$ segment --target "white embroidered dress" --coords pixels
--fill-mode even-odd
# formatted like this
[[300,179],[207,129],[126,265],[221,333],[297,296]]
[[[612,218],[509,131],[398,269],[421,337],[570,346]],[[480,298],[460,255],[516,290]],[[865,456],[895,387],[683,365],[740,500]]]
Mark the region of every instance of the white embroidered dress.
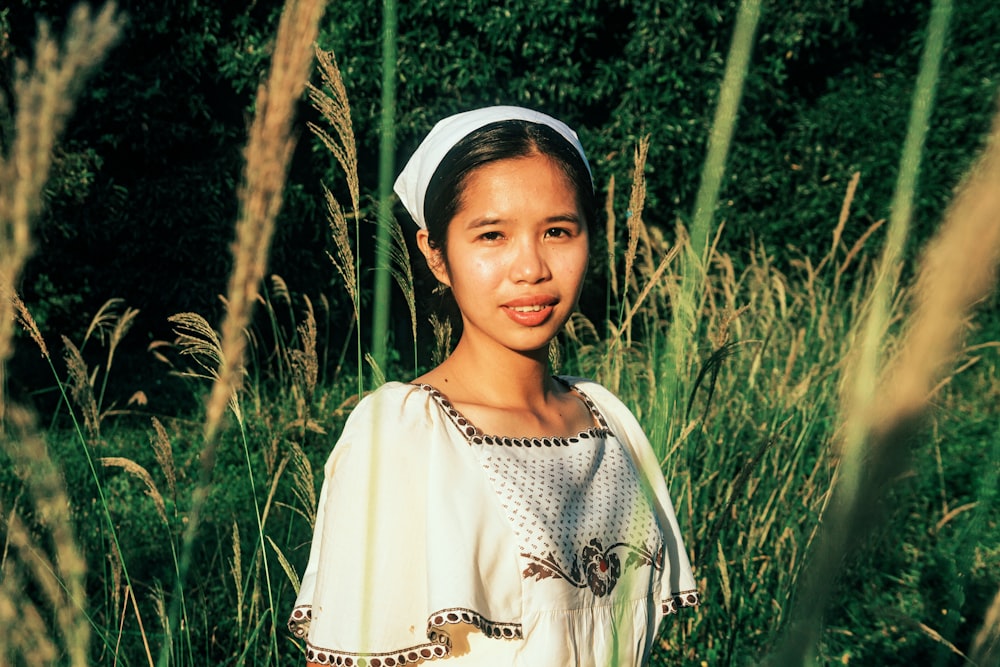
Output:
[[482,434],[433,387],[390,382],[360,401],[327,462],[309,560],[289,624],[294,635],[306,639],[306,660],[326,665],[392,667],[450,656],[446,664],[504,666],[641,665],[648,657],[662,617],[699,601],[664,479],[645,435],[628,409],[600,384],[574,378],[558,378],[577,392],[592,411],[596,426],[569,438],[500,438]]

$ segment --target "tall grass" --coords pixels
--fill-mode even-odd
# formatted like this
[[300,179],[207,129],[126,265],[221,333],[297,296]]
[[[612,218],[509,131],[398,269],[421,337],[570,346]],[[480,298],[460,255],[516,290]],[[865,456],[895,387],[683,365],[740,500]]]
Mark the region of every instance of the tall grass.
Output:
[[671,300],[672,322],[666,341],[665,353],[656,359],[666,364],[656,368],[661,381],[656,388],[660,395],[659,404],[662,417],[650,433],[654,447],[661,457],[665,454],[665,444],[668,437],[676,437],[677,430],[670,431],[670,425],[680,425],[679,408],[683,389],[684,361],[698,333],[698,316],[701,304],[700,290],[705,278],[710,252],[709,241],[712,236],[712,224],[725,169],[725,165],[735,128],[737,113],[747,72],[757,24],[760,16],[761,4],[759,0],[741,0],[722,82],[692,219],[689,241],[680,257],[682,269],[675,297]]
[[[89,73],[99,64],[119,36],[123,22],[110,2],[95,17],[82,5],[72,13],[62,44],[52,37],[48,24],[40,23],[33,64],[19,63],[14,85],[14,134],[7,154],[0,156],[0,421],[2,450],[22,477],[27,493],[16,497],[11,507],[7,498],[0,499],[5,530],[0,587],[0,655],[6,660],[18,656],[37,664],[51,663],[60,655],[67,664],[88,665],[91,634],[84,583],[86,562],[76,543],[66,489],[39,433],[33,415],[17,405],[7,405],[4,366],[11,356],[14,321],[21,322],[45,355],[49,351],[39,330],[13,288],[31,252],[30,226],[42,207],[42,189],[49,175],[54,147],[71,114],[75,97]],[[26,587],[40,590],[40,595],[33,599],[22,594]],[[97,427],[96,400],[92,426]]]
[[[911,377],[901,377],[892,369],[883,370],[886,337],[895,314],[891,305],[895,298],[924,141],[927,131],[951,8],[950,0],[938,0],[933,3],[924,52],[914,96],[885,245],[875,273],[875,281],[854,335],[858,345],[845,385],[842,412],[844,427],[838,450],[838,472],[808,574],[795,611],[796,628],[777,654],[781,664],[812,663],[811,652],[817,638],[824,608],[838,564],[870,528],[868,511],[886,483],[903,468],[911,435],[929,398],[928,378],[935,382],[945,369],[944,359],[952,359],[959,339],[954,333],[937,338],[937,350],[916,344],[920,352],[915,357],[912,337],[905,341],[900,353],[908,357],[906,365]],[[941,272],[926,265],[916,292],[918,298],[927,294],[927,281],[938,281],[936,312],[918,309],[912,318],[911,331],[920,331],[927,318],[938,318],[941,326],[956,333],[973,302],[959,289],[941,283]],[[980,299],[992,285],[991,277],[982,276],[972,290]],[[909,406],[892,405],[891,396],[911,392]],[[973,260],[985,260],[991,274],[991,238],[981,248],[986,254]],[[938,237],[947,244],[957,228],[946,223]],[[956,261],[968,256],[958,248],[950,256],[938,259]],[[970,215],[956,224],[979,226]],[[985,191],[973,193],[978,200]]]
[[[317,59],[323,87],[308,86],[311,102],[334,132],[332,136],[325,127],[310,122],[310,128],[334,156],[344,173],[351,198],[351,215],[353,219],[354,242],[355,246],[360,236],[360,187],[356,146],[347,91],[334,55],[317,50]],[[330,258],[341,278],[352,308],[352,323],[356,362],[356,381],[359,397],[363,389],[363,361],[361,319],[361,256],[354,250],[346,214],[340,203],[325,185],[324,190],[335,253]]]
[[[798,257],[782,272],[765,246],[734,257],[719,250],[712,217],[758,7],[745,2],[730,64],[692,229],[679,224],[671,237],[644,214],[645,140],[637,147],[628,212],[616,215],[608,192],[609,298],[604,323],[574,315],[556,353],[561,372],[596,377],[621,395],[654,438],[705,597],[703,608],[667,621],[653,664],[732,665],[809,663],[888,664],[897,652],[923,656],[942,651],[932,664],[996,664],[1000,622],[997,445],[975,439],[995,434],[997,331],[979,333],[976,347],[964,345],[972,308],[991,289],[1000,252],[1000,119],[985,152],[964,181],[911,286],[892,286],[884,274],[896,261],[871,259],[885,227],[879,222],[850,239],[851,200],[862,174],[850,180],[841,210],[815,213],[831,230],[829,251],[822,257]],[[271,81],[262,89],[248,150],[227,312],[221,331],[194,312],[173,317],[177,340],[151,347],[208,400],[204,411],[129,424],[103,399],[116,350],[134,315],[116,303],[99,312],[85,341],[65,341],[66,371],[61,371],[24,303],[12,300],[19,322],[48,361],[76,430],[69,435],[54,427],[44,442],[25,410],[7,410],[3,454],[25,481],[0,472],[0,510],[4,524],[0,594],[0,656],[16,664],[209,664],[287,664],[302,661],[301,648],[282,630],[315,519],[317,473],[344,419],[364,389],[361,296],[367,289],[357,241],[361,222],[357,159],[347,94],[331,54],[318,53],[323,88],[310,88],[310,97],[334,131],[313,127],[345,172],[351,199],[349,212],[327,192],[335,264],[351,306],[357,375],[322,382],[322,331],[329,328],[308,297],[290,294],[279,278],[260,288],[290,145],[289,114],[304,85],[320,3],[290,2],[280,28]],[[968,547],[962,582],[916,581],[849,558],[875,527],[903,543],[915,559],[947,564]],[[886,603],[896,625],[844,624],[843,616],[864,616],[872,603],[832,584],[860,569],[897,601]],[[416,312],[408,257],[397,226],[394,275],[407,300],[416,339]],[[877,502],[890,517],[894,498],[905,516],[932,507],[917,529],[863,521]],[[873,312],[881,312],[876,363],[859,359],[857,352]],[[855,484],[845,485],[845,441],[861,438]],[[858,411],[856,387],[865,382],[871,405]],[[938,598],[951,596],[955,613],[943,618]],[[900,465],[917,445],[933,455]],[[451,336],[438,331],[436,356],[443,356]],[[926,428],[932,400],[947,408]],[[8,254],[14,267],[28,255],[22,246]],[[950,466],[952,455],[988,465]],[[968,422],[986,431],[953,437]],[[374,363],[375,385],[381,372],[410,373]],[[884,309],[872,303],[890,285]],[[236,429],[226,429],[225,411],[233,412]]]
[[382,71],[379,162],[378,209],[376,240],[375,276],[372,333],[372,353],[373,365],[378,373],[384,371],[387,359],[389,321],[392,300],[390,295],[391,257],[393,218],[392,210],[393,200],[392,186],[395,179],[395,133],[397,65],[396,33],[397,13],[395,0],[382,0]]
[[[326,0],[287,0],[280,19],[268,79],[258,88],[254,121],[251,125],[245,155],[244,179],[239,190],[240,212],[236,225],[236,239],[233,245],[233,263],[226,300],[226,315],[221,327],[218,354],[219,364],[206,409],[200,480],[194,492],[170,608],[170,630],[183,628],[180,619],[185,581],[189,571],[200,524],[201,512],[213,481],[213,473],[218,444],[218,433],[224,412],[236,403],[243,378],[246,333],[264,274],[275,221],[280,209],[287,170],[295,143],[293,124],[295,108],[305,89],[310,74],[319,22],[325,10]],[[268,613],[277,614],[269,572],[269,561],[264,548],[264,515],[259,502],[245,431],[241,431],[256,517],[259,552],[264,570]],[[157,662],[163,667],[171,662],[173,646],[164,642]],[[272,631],[268,652],[278,655],[277,639]],[[278,622],[273,616],[269,620],[272,626]]]
[[14,83],[14,137],[0,164],[0,248],[0,364],[10,358],[14,317],[11,292],[32,249],[30,225],[42,208],[42,192],[52,164],[53,149],[72,112],[76,95],[81,89],[87,77],[101,61],[120,35],[121,21],[113,3],[108,3],[96,17],[91,18],[89,9],[82,4],[72,13],[64,42],[60,44],[52,37],[47,22],[40,23],[35,48],[35,59],[30,68],[24,63],[19,63]]

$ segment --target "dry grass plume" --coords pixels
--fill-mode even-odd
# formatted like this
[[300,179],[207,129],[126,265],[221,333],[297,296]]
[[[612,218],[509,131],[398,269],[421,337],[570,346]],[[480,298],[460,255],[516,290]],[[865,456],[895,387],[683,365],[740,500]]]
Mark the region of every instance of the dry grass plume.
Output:
[[233,248],[233,265],[227,295],[227,312],[221,328],[222,363],[207,406],[205,431],[208,441],[213,440],[225,410],[235,392],[241,387],[243,362],[246,346],[246,330],[265,270],[276,218],[281,206],[288,165],[296,140],[293,130],[295,109],[306,85],[313,58],[313,45],[318,33],[318,24],[325,8],[325,0],[288,0],[280,19],[271,67],[267,81],[258,88],[255,118],[250,128],[246,150],[244,178],[239,190],[240,214],[236,226],[236,238]]
[[893,359],[881,385],[880,399],[872,417],[874,431],[883,437],[892,432],[898,423],[917,415],[928,406],[932,390],[955,360],[970,311],[978,302],[987,297],[995,285],[1000,257],[1000,113],[995,118],[987,146],[964,180],[946,213],[941,229],[924,251],[914,291],[915,309],[898,355]]
[[69,339],[63,336],[64,356],[68,373],[68,385],[73,401],[82,414],[87,435],[92,444],[100,438],[100,415],[93,384],[95,377],[88,373],[88,369],[80,351]]
[[323,85],[330,93],[319,87],[308,84],[309,97],[312,104],[334,130],[336,139],[315,122],[307,125],[334,155],[346,175],[351,199],[352,209],[357,213],[360,209],[360,190],[356,144],[347,92],[333,52],[316,49],[316,60]]
[[100,461],[104,467],[116,467],[124,470],[131,475],[143,482],[146,488],[146,495],[152,499],[156,508],[157,513],[165,525],[169,525],[167,518],[165,502],[155,483],[147,470],[142,466],[131,459],[123,457],[101,457]]
[[[5,518],[6,548],[10,550],[10,557],[4,564],[4,577],[0,589],[0,619],[14,610],[19,619],[12,623],[0,622],[0,645],[7,656],[20,654],[31,664],[55,664],[49,653],[57,636],[62,641],[63,664],[87,665],[89,659],[90,625],[84,610],[87,598],[84,586],[86,563],[77,545],[73,532],[70,504],[60,472],[48,454],[45,443],[38,433],[33,415],[18,407],[12,407],[7,414],[10,431],[4,434],[2,443],[20,477],[24,480],[33,503],[32,519],[38,528],[26,525],[17,511],[11,511]],[[45,623],[40,629],[36,621],[50,613],[55,617],[55,634]],[[24,595],[28,580],[39,594],[37,598]],[[38,540],[39,528],[51,539]],[[42,604],[48,611],[40,612]]]
[[[962,348],[962,335],[972,309],[994,289],[1000,257],[1000,114],[996,115],[988,143],[958,189],[939,230],[925,248],[911,295],[913,311],[904,322],[901,340],[885,368],[856,371],[875,375],[868,393],[850,394],[843,410],[849,423],[841,435],[846,445],[863,448],[863,457],[844,452],[830,499],[821,524],[793,618],[799,619],[799,629],[791,633],[774,664],[796,664],[814,639],[815,627],[807,627],[819,618],[843,556],[869,532],[873,519],[871,509],[908,457],[912,443],[922,427],[936,389],[949,374]],[[871,401],[856,404],[866,394]]]
[[168,488],[175,505],[177,500],[177,475],[171,443],[165,428],[158,418],[154,417],[151,419],[156,435],[150,439],[158,463],[166,478]]
[[92,19],[88,7],[80,4],[69,19],[65,40],[61,45],[54,39],[46,22],[40,22],[32,67],[18,61],[14,85],[14,134],[9,153],[0,157],[0,296],[0,365],[10,358],[13,329],[13,303],[10,294],[31,251],[30,224],[42,209],[42,190],[50,172],[54,146],[72,112],[75,99],[88,75],[100,62],[119,37],[123,21],[110,2]]

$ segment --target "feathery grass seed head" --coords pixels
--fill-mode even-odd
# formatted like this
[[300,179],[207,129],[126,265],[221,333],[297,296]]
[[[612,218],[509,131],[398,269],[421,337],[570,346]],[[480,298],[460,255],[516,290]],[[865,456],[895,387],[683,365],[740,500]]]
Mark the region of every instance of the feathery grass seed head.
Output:
[[158,463],[165,476],[171,495],[176,501],[176,485],[177,477],[171,442],[164,426],[158,418],[152,416],[151,421],[155,431],[155,435],[151,439],[151,443]]
[[245,152],[244,176],[239,191],[240,211],[233,248],[234,260],[227,293],[227,312],[221,328],[221,364],[206,407],[205,432],[209,440],[213,440],[226,407],[233,404],[244,375],[243,363],[246,346],[246,331],[264,273],[276,218],[281,205],[288,165],[295,143],[292,122],[296,106],[308,79],[319,22],[325,7],[325,0],[289,0],[280,18],[270,71],[266,82],[259,87],[256,100],[256,111]]
[[158,514],[165,525],[168,525],[165,504],[164,500],[151,476],[145,468],[133,460],[123,457],[103,457],[99,459],[104,467],[118,467],[142,481],[146,487],[145,492],[153,501]]
[[94,391],[92,376],[88,376],[88,369],[80,351],[68,338],[62,336],[64,347],[64,358],[67,366],[70,394],[84,418],[84,423],[89,437],[93,440],[99,439],[100,417]]
[[17,320],[32,339],[38,347],[43,357],[49,359],[49,353],[43,337],[30,312],[25,305],[16,290],[11,290],[11,296],[14,312]]

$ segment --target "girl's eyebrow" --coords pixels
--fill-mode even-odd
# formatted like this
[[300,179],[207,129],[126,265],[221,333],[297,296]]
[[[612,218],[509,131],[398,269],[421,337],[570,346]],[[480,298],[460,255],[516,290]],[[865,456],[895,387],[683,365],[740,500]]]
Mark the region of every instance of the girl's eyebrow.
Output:
[[[583,225],[582,216],[572,212],[567,212],[546,217],[542,220],[540,224],[548,224],[560,222],[564,222],[579,225]],[[501,225],[507,222],[506,219],[499,217],[485,217],[471,220],[465,225],[465,229],[470,230],[474,230],[485,227]]]
[[575,213],[569,212],[561,214],[548,217],[545,221],[549,223],[554,222],[569,222],[577,224],[581,224],[582,222],[581,216]]
[[465,225],[465,228],[472,230],[484,227],[502,224],[505,221],[501,218],[486,217],[473,220]]

